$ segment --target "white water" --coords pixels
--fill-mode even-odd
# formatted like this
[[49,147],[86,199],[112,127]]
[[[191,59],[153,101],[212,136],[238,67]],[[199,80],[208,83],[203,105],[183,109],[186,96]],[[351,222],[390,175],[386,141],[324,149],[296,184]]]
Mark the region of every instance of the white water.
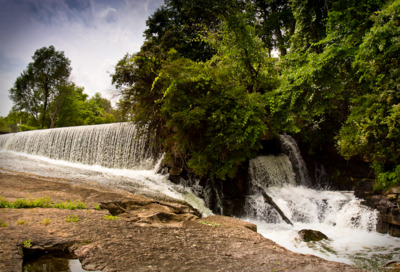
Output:
[[57,160],[61,160],[80,163],[90,165],[99,165],[110,168],[143,169],[152,169],[157,159],[150,144],[150,139],[144,129],[137,129],[133,124],[127,123],[113,123],[113,124],[59,128],[41,130],[29,131],[4,135],[0,135],[0,149],[14,151],[34,155],[38,155]]
[[148,135],[141,133],[130,123],[115,123],[115,124],[62,128],[23,132],[12,134],[0,135],[0,168],[15,171],[40,175],[40,176],[61,178],[73,181],[94,181],[102,185],[115,187],[136,193],[159,199],[165,199],[170,198],[185,201],[206,215],[210,215],[211,211],[205,207],[204,201],[193,194],[190,189],[170,182],[166,176],[157,174],[161,160],[161,155],[157,160],[157,155],[153,152]]
[[[258,230],[262,235],[295,252],[317,255],[328,260],[344,262],[355,265],[368,271],[383,271],[382,266],[390,260],[400,260],[400,239],[380,234],[375,231],[378,215],[377,211],[362,205],[361,200],[356,198],[352,192],[316,190],[287,181],[287,177],[293,172],[293,167],[289,164],[282,164],[282,156],[287,156],[282,154],[277,156],[260,156],[250,161],[249,175],[251,176],[251,194],[247,196],[245,207],[247,214],[246,220],[257,224]],[[297,232],[303,229],[310,229],[319,231],[325,234],[329,239],[318,242],[302,242]],[[261,186],[293,224],[292,226],[284,222],[276,210],[265,201],[257,186]],[[268,177],[272,176],[281,177],[281,181],[270,182],[270,178],[261,178],[264,176]]]
[[298,146],[297,145],[296,141],[289,135],[280,135],[279,139],[280,141],[283,152],[288,156],[292,164],[293,170],[296,176],[297,184],[309,186],[310,184],[310,180],[307,168],[305,163],[302,157]]
[[[275,223],[269,223],[268,219],[252,218],[247,220],[257,224],[258,230],[262,235],[295,252],[317,255],[328,260],[344,262],[358,266],[369,271],[382,271],[382,266],[390,260],[400,260],[400,239],[377,233],[375,227],[377,216],[376,212],[360,204],[359,200],[350,192],[319,191],[299,186],[285,185],[286,186],[269,188],[267,192],[293,223],[293,227],[280,220],[275,220]],[[317,230],[325,234],[330,239],[317,242],[304,242],[299,239],[298,230],[307,229]]]

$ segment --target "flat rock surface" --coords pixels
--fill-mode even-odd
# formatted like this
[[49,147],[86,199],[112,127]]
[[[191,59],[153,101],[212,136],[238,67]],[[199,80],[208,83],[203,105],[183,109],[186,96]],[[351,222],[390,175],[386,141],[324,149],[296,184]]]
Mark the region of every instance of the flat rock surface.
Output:
[[[66,210],[51,208],[11,209],[6,208],[0,209],[0,220],[9,226],[0,228],[0,271],[22,271],[23,252],[22,247],[24,241],[32,240],[30,250],[50,250],[62,248],[77,256],[86,270],[115,271],[319,271],[360,271],[349,265],[324,260],[315,256],[294,253],[282,247],[254,232],[255,225],[237,219],[221,216],[212,216],[205,218],[199,218],[199,213],[188,205],[180,202],[165,202],[147,198],[127,192],[86,182],[78,183],[60,179],[48,178],[1,170],[0,175],[0,196],[11,201],[20,198],[33,198],[49,197],[54,202],[79,200],[87,203],[86,209],[78,210]],[[78,216],[79,222],[66,222],[65,217]],[[105,219],[105,215],[118,216],[119,220]],[[101,211],[94,208],[100,205]]]

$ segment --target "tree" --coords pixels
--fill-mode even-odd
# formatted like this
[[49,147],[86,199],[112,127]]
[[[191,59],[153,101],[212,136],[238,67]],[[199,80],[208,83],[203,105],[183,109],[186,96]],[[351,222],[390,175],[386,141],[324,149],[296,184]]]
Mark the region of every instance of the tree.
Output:
[[374,24],[364,37],[356,56],[353,65],[358,71],[359,79],[364,88],[362,93],[352,99],[350,115],[341,129],[337,139],[340,152],[347,158],[358,155],[362,156],[364,159],[372,162],[380,186],[385,187],[400,183],[400,73],[398,56],[400,55],[400,0],[395,0],[387,3],[382,10],[376,13],[373,17]]
[[105,98],[101,97],[100,93],[96,93],[94,96],[87,101],[87,108],[90,114],[86,117],[85,122],[85,124],[98,124],[111,123],[116,121],[116,120],[113,114],[113,109],[112,109],[110,101]]
[[[266,94],[276,87],[276,73],[274,69],[275,62],[268,57],[268,52],[263,47],[263,43],[256,35],[255,23],[251,4],[242,15],[244,5],[238,4],[225,12],[217,28],[197,32],[195,40],[202,44],[214,54],[205,60],[193,58],[192,52],[199,56],[201,52],[197,47],[191,52],[177,44],[178,49],[165,47],[161,48],[153,42],[159,35],[151,36],[138,54],[127,55],[117,64],[113,82],[121,89],[125,103],[132,112],[135,122],[152,126],[157,129],[168,158],[178,161],[198,175],[224,179],[234,176],[238,168],[261,147],[259,140],[268,130],[265,122],[266,110]],[[216,7],[209,6],[211,10]]]
[[[65,57],[64,52],[56,51],[53,45],[36,50],[32,58],[33,62],[29,63],[27,67],[16,80],[13,88],[9,90],[11,99],[14,103],[14,108],[18,111],[25,110],[30,113],[40,125],[43,128],[47,126],[53,127],[55,122],[46,123],[46,117],[49,116],[49,104],[55,101],[62,91],[61,87],[67,83],[71,72],[70,61],[69,59]],[[55,112],[50,113],[54,120]]]
[[56,114],[51,119],[55,127],[63,127],[85,125],[85,120],[90,114],[87,104],[88,95],[84,93],[84,89],[81,87],[79,87],[72,83],[66,85],[60,86],[62,90],[57,98],[50,104],[51,112]]

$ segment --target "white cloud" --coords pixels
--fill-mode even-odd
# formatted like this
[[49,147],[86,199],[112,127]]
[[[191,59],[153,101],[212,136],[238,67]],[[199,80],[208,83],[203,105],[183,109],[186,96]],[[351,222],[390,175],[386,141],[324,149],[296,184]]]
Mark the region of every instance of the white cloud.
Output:
[[92,96],[95,92],[101,92],[104,97],[111,98],[108,92],[112,87],[109,73],[113,72],[114,66],[127,52],[132,53],[140,50],[143,40],[143,32],[146,26],[145,22],[150,14],[164,2],[160,0],[136,1],[78,0],[12,1],[0,0],[3,9],[0,13],[0,36],[3,40],[0,44],[0,95],[0,116],[6,116],[11,108],[11,102],[8,98],[8,91],[12,86],[14,81],[32,60],[31,57],[36,50],[44,46],[54,45],[56,50],[64,51],[66,57],[71,60],[72,72],[71,78],[77,85],[85,87],[85,92]]

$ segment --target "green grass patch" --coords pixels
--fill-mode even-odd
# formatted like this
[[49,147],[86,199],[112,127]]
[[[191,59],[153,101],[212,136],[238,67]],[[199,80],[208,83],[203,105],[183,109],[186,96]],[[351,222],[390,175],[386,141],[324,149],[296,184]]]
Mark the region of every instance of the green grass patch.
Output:
[[50,224],[50,219],[43,219],[41,223],[42,224],[46,226]]
[[23,220],[21,220],[17,221],[18,226],[19,225],[22,225],[27,224],[27,221]]
[[218,223],[213,223],[205,221],[201,221],[198,223],[205,225],[216,227],[220,226],[220,224]]
[[0,227],[8,227],[8,224],[4,222],[0,219]]
[[18,199],[13,202],[7,200],[2,197],[0,197],[0,208],[11,208],[15,209],[26,208],[34,208],[38,207],[43,208],[50,208],[67,209],[71,210],[80,209],[85,209],[86,207],[86,203],[79,201],[74,201],[56,202],[52,202],[49,197],[44,197],[36,199]]
[[79,221],[79,217],[76,215],[70,215],[72,216],[67,216],[65,219],[66,222],[77,222]]
[[105,214],[104,219],[109,220],[119,220],[121,219],[117,216],[110,215],[106,215]]
[[26,248],[31,248],[32,246],[32,241],[30,238],[29,240],[25,240],[23,243],[23,247]]
[[54,202],[53,208],[66,209],[72,210],[79,209],[85,209],[86,207],[86,203],[79,201],[65,201],[67,202],[55,203]]

